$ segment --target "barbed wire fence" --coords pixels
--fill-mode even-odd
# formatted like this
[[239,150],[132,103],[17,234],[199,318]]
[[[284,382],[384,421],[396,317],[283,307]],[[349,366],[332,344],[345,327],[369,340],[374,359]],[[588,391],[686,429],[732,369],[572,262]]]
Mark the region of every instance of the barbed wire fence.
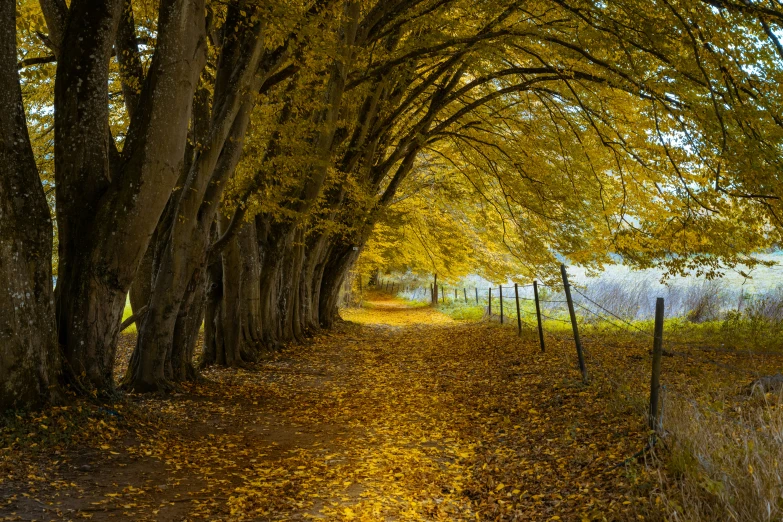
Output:
[[[496,321],[503,325],[516,323],[518,335],[522,336],[524,331],[537,333],[541,352],[545,352],[554,340],[560,347],[574,346],[583,384],[588,385],[595,380],[595,373],[632,402],[645,405],[649,437],[643,449],[617,465],[622,465],[644,454],[653,447],[658,439],[666,434],[664,414],[669,396],[694,405],[694,398],[673,388],[661,376],[662,357],[679,357],[708,364],[739,377],[759,379],[762,375],[758,368],[752,369],[717,361],[705,354],[713,350],[691,342],[675,340],[664,336],[664,298],[657,298],[653,323],[648,328],[623,316],[576,286],[570,284],[565,266],[561,265],[562,286],[547,285],[537,281],[527,284],[500,285],[483,289],[462,287],[410,285],[390,280],[379,280],[376,288],[394,295],[404,293],[411,299],[441,305],[456,303],[484,307],[484,319]],[[605,333],[607,328],[621,332],[640,344],[649,343],[648,358],[634,354],[629,355],[639,358],[649,376],[649,389],[640,384],[638,371],[635,376],[619,375],[617,369],[608,367],[599,355],[599,348],[620,349],[609,344]]]

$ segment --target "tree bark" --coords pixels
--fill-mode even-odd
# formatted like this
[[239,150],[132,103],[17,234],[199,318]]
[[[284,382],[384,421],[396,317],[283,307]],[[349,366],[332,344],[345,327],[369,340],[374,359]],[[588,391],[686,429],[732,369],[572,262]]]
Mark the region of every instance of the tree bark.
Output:
[[319,302],[321,325],[329,329],[339,317],[339,301],[340,289],[346,277],[362,250],[354,250],[354,244],[344,241],[338,241],[333,247],[325,267],[320,292],[321,298]]
[[222,261],[218,255],[208,263],[206,272],[207,276],[205,288],[205,333],[203,357],[200,363],[201,368],[216,364],[225,364],[225,351],[222,344],[224,338],[222,330],[223,324],[222,316],[223,292]]
[[127,293],[178,175],[183,157],[193,94],[204,60],[204,0],[163,0],[159,6],[157,44],[122,151],[118,153],[108,128],[108,82],[109,64],[122,6],[122,0],[74,0],[70,6],[60,49],[55,82],[55,168],[60,270],[56,292],[58,337],[65,354],[69,380],[83,388],[104,392],[113,390],[113,362],[120,321]]
[[262,337],[264,346],[273,349],[279,348],[284,340],[282,332],[282,316],[280,302],[282,271],[284,260],[284,253],[289,246],[290,239],[287,227],[278,225],[272,225],[262,220],[263,225],[259,234],[259,251],[262,257],[259,286],[260,298],[260,314],[262,327]]
[[257,241],[257,236],[255,220],[246,223],[239,232],[238,239],[242,264],[241,271],[240,304],[241,326],[241,343],[240,347],[242,359],[247,362],[253,362],[257,360],[262,347],[260,307],[260,271],[261,267]]
[[204,317],[204,304],[206,271],[202,269],[197,271],[188,286],[183,300],[180,305],[174,330],[171,352],[169,356],[166,377],[176,382],[197,380],[198,374],[193,359],[198,340],[199,334]]
[[[187,287],[197,272],[205,269],[210,227],[216,215],[225,183],[239,162],[244,138],[255,99],[253,95],[261,80],[256,76],[263,47],[260,21],[245,26],[238,37],[231,31],[221,52],[217,75],[210,132],[206,143],[197,154],[175,207],[176,218],[164,240],[159,267],[154,276],[148,312],[139,332],[136,347],[123,384],[135,391],[142,392],[166,390],[171,385],[166,378],[167,360],[173,349],[175,326]],[[238,9],[230,10],[229,27],[239,27],[243,21]],[[224,300],[220,307],[222,313],[230,312]],[[207,317],[207,321],[218,320],[214,317]]]
[[0,410],[43,406],[58,394],[58,375],[60,369],[55,330],[51,262],[52,248],[52,225],[49,210],[39,177],[27,129],[17,68],[15,2],[3,2],[0,6],[0,384]]
[[[235,237],[221,253],[223,283],[222,314],[218,317],[223,324],[222,328],[223,338],[221,345],[224,352],[222,356],[218,354],[217,360],[226,366],[234,367],[242,365],[241,347],[242,341],[242,322],[240,301],[242,281],[241,275],[242,269],[242,261],[238,237]],[[228,223],[228,219],[224,216],[218,216],[220,234],[223,234]]]
[[157,230],[156,230],[140,263],[129,291],[129,300],[134,314],[143,307],[148,305],[151,289],[153,268],[154,254],[156,243]]

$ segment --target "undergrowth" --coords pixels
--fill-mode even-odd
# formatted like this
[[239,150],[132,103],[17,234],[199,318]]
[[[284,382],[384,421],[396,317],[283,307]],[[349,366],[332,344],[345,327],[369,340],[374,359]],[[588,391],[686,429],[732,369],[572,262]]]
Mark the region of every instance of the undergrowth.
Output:
[[726,397],[721,401],[671,400],[668,404],[669,410],[665,416],[665,448],[660,456],[660,495],[655,501],[663,506],[673,520],[694,521],[770,521],[783,519],[783,479],[780,474],[783,461],[783,411],[779,393],[758,393],[749,398]]

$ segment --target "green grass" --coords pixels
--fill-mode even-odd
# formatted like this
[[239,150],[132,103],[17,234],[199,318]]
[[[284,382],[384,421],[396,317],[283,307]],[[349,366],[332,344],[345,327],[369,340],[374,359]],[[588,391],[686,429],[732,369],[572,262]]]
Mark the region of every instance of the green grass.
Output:
[[[783,346],[783,325],[777,322],[729,312],[719,319],[695,323],[686,317],[666,317],[664,324],[664,343],[672,346],[681,343],[689,343],[727,349],[761,351],[780,351]],[[644,332],[652,336],[654,328],[654,320],[649,319],[626,322],[604,314],[608,320],[597,320],[593,314],[580,314],[577,309],[577,319],[582,335],[609,335],[615,338],[644,336]],[[445,303],[440,302],[435,309],[456,320],[465,321],[479,321],[484,319],[487,304],[485,298],[478,305],[470,298],[467,303],[460,299],[454,300],[447,296]],[[544,315],[543,324],[545,331],[556,336],[572,336],[571,323],[564,304],[559,310],[541,310]],[[536,328],[535,304],[525,299],[520,305],[523,327]],[[504,325],[516,328],[517,323],[515,302],[508,300],[504,306]],[[430,306],[429,301],[401,299],[407,306],[416,308]],[[497,299],[493,299],[493,320],[498,321],[499,308]]]
[[482,305],[459,303],[452,303],[454,302],[438,306],[438,310],[443,313],[456,320],[477,321],[482,319],[485,311]]
[[[133,313],[129,298],[127,297],[125,307],[123,313],[122,321],[124,321],[132,315]],[[126,328],[122,333],[126,334],[137,333],[137,328],[135,323]]]

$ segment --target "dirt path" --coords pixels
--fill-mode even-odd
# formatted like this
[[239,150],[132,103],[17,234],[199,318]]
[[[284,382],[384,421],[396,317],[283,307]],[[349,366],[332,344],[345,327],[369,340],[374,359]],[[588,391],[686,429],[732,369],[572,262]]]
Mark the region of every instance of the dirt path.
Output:
[[534,339],[520,340],[512,329],[489,324],[456,322],[429,308],[406,308],[398,302],[376,297],[367,308],[344,312],[345,324],[303,346],[292,347],[247,370],[212,370],[205,375],[211,382],[194,385],[168,399],[133,399],[130,411],[89,416],[86,421],[96,434],[54,456],[50,452],[27,464],[34,478],[13,476],[0,483],[0,520],[38,520],[91,518],[95,520],[559,520],[612,520],[645,518],[647,479],[634,468],[615,468],[614,464],[638,450],[644,435],[633,405],[617,401],[604,386],[581,386],[568,350],[556,346],[542,355]]

